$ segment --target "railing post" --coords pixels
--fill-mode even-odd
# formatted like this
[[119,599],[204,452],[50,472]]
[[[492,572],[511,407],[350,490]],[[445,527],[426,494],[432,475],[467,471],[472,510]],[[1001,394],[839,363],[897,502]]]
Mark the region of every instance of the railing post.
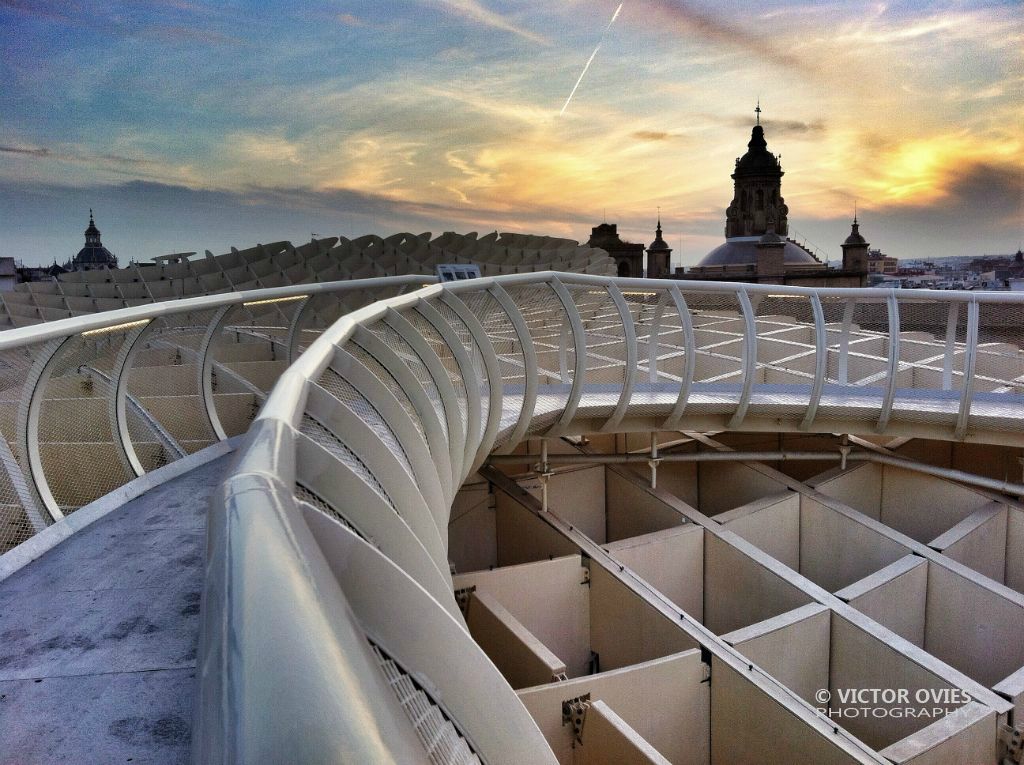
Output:
[[551,287],[560,301],[565,312],[572,332],[575,348],[574,377],[567,402],[556,424],[547,431],[549,436],[559,435],[564,432],[574,416],[584,388],[586,374],[587,352],[586,337],[581,318],[573,300],[567,288],[555,277],[550,283]]
[[488,378],[488,409],[485,415],[485,423],[473,464],[473,470],[478,469],[492,449],[500,422],[503,400],[503,387],[499,360],[483,326],[464,302],[457,296],[446,289],[440,298],[465,324],[481,355]]
[[827,337],[823,308],[819,297],[816,293],[811,296],[811,303],[814,320],[815,336],[815,374],[809,398],[807,411],[800,425],[801,430],[808,430],[814,421],[823,390],[824,380],[827,373],[827,356],[828,352]]
[[757,350],[756,324],[752,306],[747,291],[741,288],[736,292],[740,304],[745,326],[742,366],[742,387],[736,410],[728,425],[728,429],[737,429],[745,417],[748,409],[757,368],[756,364]]
[[18,425],[19,445],[28,468],[27,473],[32,487],[42,506],[50,516],[52,523],[61,520],[64,515],[50,489],[45,475],[40,448],[39,435],[39,425],[40,411],[44,393],[54,367],[62,351],[77,336],[73,335],[56,339],[42,348],[27,376],[19,409]]
[[946,391],[952,390],[952,373],[956,350],[956,330],[958,325],[960,304],[958,301],[952,301],[949,306],[947,321],[945,351],[943,367],[942,389]]
[[609,284],[608,291],[622,321],[624,341],[626,348],[624,363],[623,387],[617,404],[611,416],[601,428],[603,432],[613,431],[621,423],[631,398],[634,386],[635,376],[637,372],[638,354],[636,334],[633,319],[630,309],[617,285]]
[[651,489],[657,489],[657,470],[660,463],[658,456],[658,452],[657,431],[652,431],[650,435],[650,459],[648,463],[651,475],[650,482]]
[[200,345],[198,353],[199,388],[205,411],[209,425],[216,439],[223,442],[228,437],[223,427],[216,409],[212,380],[213,360],[211,351],[214,340],[220,333],[228,314],[236,305],[225,305],[215,312],[209,323]]
[[660,335],[661,323],[668,297],[667,293],[663,292],[660,295],[654,311],[648,339],[648,366],[649,382],[653,384],[658,382],[658,342]]
[[505,312],[519,341],[523,356],[525,382],[522,407],[511,435],[499,453],[508,453],[522,440],[526,433],[536,406],[538,382],[536,351],[527,325],[518,307],[507,291],[498,284],[493,284],[488,290]]
[[305,297],[296,308],[290,321],[286,339],[287,357],[289,365],[293,363],[298,356],[298,345],[301,333],[300,326],[303,317],[312,300],[312,297]]
[[856,306],[856,298],[848,298],[845,304],[839,340],[839,352],[837,366],[837,380],[839,384],[845,385],[849,384],[848,373],[848,360],[850,340],[853,319]]
[[145,470],[134,448],[127,421],[126,406],[128,374],[142,338],[150,332],[153,322],[148,320],[144,325],[134,329],[125,337],[112,370],[113,397],[110,403],[112,411],[112,430],[116,445],[120,446],[122,456],[131,471],[137,476],[143,475]]
[[439,358],[421,333],[401,312],[389,307],[382,320],[401,336],[422,362],[437,389],[446,421],[451,453],[455,459],[452,464],[454,486],[460,485],[466,476],[465,470],[471,461],[467,451],[466,431],[462,426],[456,391],[447,371]]
[[894,401],[896,391],[899,366],[900,346],[900,315],[898,301],[895,290],[891,290],[887,300],[887,309],[889,329],[889,348],[887,368],[887,381],[880,409],[880,415],[876,425],[876,432],[883,432],[888,424]]
[[962,440],[966,433],[974,391],[974,383],[979,330],[979,322],[980,306],[975,298],[968,303],[967,332],[964,361],[963,384],[954,435],[957,440]]
[[679,391],[675,405],[662,427],[665,430],[675,430],[682,417],[687,404],[695,370],[696,353],[695,348],[695,339],[692,321],[688,306],[682,294],[677,286],[673,285],[669,289],[669,293],[673,301],[680,319],[684,338],[684,359]]

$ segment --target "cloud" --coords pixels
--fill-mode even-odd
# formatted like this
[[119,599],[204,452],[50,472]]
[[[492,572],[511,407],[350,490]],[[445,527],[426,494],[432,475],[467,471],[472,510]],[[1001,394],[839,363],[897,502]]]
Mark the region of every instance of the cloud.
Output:
[[[827,129],[826,124],[823,120],[817,119],[809,121],[777,119],[766,118],[762,116],[760,123],[764,128],[766,138],[770,143],[774,137],[787,136],[798,137],[802,136],[809,137],[815,137],[825,133]],[[736,116],[721,123],[730,127],[750,130],[754,121],[750,116]]]
[[725,17],[687,0],[647,0],[644,14],[638,14],[636,18],[647,28],[662,28],[687,37],[695,35],[713,43],[742,51],[782,68],[797,70],[806,75],[817,77],[818,67],[775,42],[778,37],[765,28],[754,32],[732,22]]
[[663,131],[640,130],[632,132],[631,137],[639,141],[656,142],[671,140],[681,138],[679,134]]
[[142,28],[142,35],[175,42],[197,42],[212,45],[236,45],[241,43],[241,39],[213,31],[190,26],[178,25],[150,25]]
[[535,43],[547,46],[552,44],[550,40],[544,36],[531,31],[516,24],[505,17],[487,8],[478,0],[425,0],[431,6],[440,6],[449,13],[458,16],[475,23],[514,34]]
[[70,21],[71,17],[66,11],[67,4],[53,2],[46,0],[0,0],[0,8],[5,8],[25,14],[52,21]]
[[20,147],[0,145],[0,152],[25,155],[35,157],[47,157],[51,156],[50,149],[43,147]]
[[361,27],[365,26],[365,22],[351,13],[341,13],[335,15],[334,19],[345,26],[354,27]]

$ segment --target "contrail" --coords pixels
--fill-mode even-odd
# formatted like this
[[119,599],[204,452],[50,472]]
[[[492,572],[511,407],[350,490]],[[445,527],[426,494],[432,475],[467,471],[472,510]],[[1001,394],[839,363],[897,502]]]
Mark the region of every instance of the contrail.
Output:
[[585,65],[579,77],[571,91],[567,99],[558,115],[562,116],[572,99],[603,43],[606,35],[609,30],[621,11],[624,3],[620,3],[614,13],[611,19],[605,28],[597,45]]

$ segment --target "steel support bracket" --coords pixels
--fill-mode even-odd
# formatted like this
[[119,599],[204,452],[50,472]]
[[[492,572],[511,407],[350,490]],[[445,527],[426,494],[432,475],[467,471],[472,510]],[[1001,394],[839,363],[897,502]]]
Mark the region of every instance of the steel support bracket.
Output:
[[574,735],[576,742],[582,744],[582,732],[586,713],[590,706],[590,693],[562,701],[562,723],[563,727],[568,724],[572,725]]

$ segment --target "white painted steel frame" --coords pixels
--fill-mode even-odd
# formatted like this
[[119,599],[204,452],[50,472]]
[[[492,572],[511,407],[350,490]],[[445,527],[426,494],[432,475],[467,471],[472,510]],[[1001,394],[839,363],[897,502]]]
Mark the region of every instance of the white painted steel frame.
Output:
[[[226,486],[226,497],[245,498],[247,504],[267,501],[293,516],[299,507],[291,496],[297,455],[304,467],[314,445],[294,432],[305,411],[331,421],[336,436],[358,455],[395,502],[398,515],[350,469],[330,469],[331,456],[318,446],[315,473],[302,479],[315,490],[359,528],[366,525],[369,511],[386,517],[431,518],[431,524],[391,524],[395,532],[379,527],[377,535],[396,534],[395,540],[363,539],[303,505],[306,523],[344,592],[319,603],[320,607],[352,614],[356,627],[406,667],[416,669],[437,702],[462,706],[448,709],[483,760],[490,762],[547,761],[551,753],[513,692],[500,680],[486,680],[461,664],[478,665],[482,656],[453,609],[435,533],[444,538],[452,494],[493,442],[495,430],[510,397],[499,375],[499,358],[482,325],[458,296],[486,289],[506,315],[524,361],[522,395],[501,451],[508,452],[530,431],[540,393],[535,348],[529,327],[507,287],[532,287],[553,291],[562,314],[556,314],[560,376],[568,383],[570,336],[575,348],[571,385],[546,436],[563,432],[575,421],[587,386],[588,338],[570,288],[606,291],[619,318],[625,343],[623,384],[603,425],[617,427],[630,412],[632,383],[638,362],[637,339],[622,289],[660,290],[652,331],[660,326],[669,297],[679,314],[684,339],[683,370],[673,409],[664,427],[678,427],[691,396],[696,354],[691,314],[676,283],[533,273],[431,287],[355,311],[334,324],[284,373],[252,428],[241,464]],[[687,291],[729,295],[739,299],[743,320],[741,387],[728,425],[744,425],[754,395],[757,370],[757,327],[750,296],[793,295],[809,299],[813,315],[815,366],[800,427],[815,428],[827,370],[827,331],[821,297],[847,300],[840,343],[840,383],[847,380],[852,321],[858,298],[885,303],[890,332],[883,391],[875,422],[884,429],[892,420],[899,366],[899,305],[890,290],[817,290],[755,285],[745,286],[686,284]],[[332,419],[330,394],[313,383],[329,364],[384,415],[408,456],[417,481],[410,483],[404,468],[376,445],[359,444],[376,434],[349,413]],[[969,420],[978,327],[978,301],[1022,304],[1023,300],[915,292],[914,299],[969,304],[968,339],[958,425]],[[439,412],[402,355],[365,328],[382,321],[399,334],[426,369],[442,400]],[[421,437],[395,396],[343,348],[350,341],[358,344],[387,369],[413,406],[425,434]],[[486,413],[470,353],[433,303],[445,302],[464,323],[481,354],[489,379]],[[228,563],[206,583],[209,600],[247,581],[253,562],[235,561],[225,547],[211,556]],[[207,748],[204,724],[223,731],[224,707],[212,702],[200,716],[197,753],[205,761],[223,761],[228,748]],[[404,314],[416,310],[449,348],[456,368],[447,367]],[[216,672],[203,673],[204,699],[223,699],[235,669],[219,664]],[[230,621],[205,620],[201,655],[217,655]],[[410,632],[395,624],[388,598],[400,598],[399,608],[436,639],[409,641]],[[302,680],[314,685],[351,687],[352,679],[333,673],[323,677],[305,672]],[[467,392],[467,422],[462,420],[452,376],[457,371]],[[715,636],[703,636],[716,655],[733,663],[736,657]],[[254,475],[274,476],[272,495],[250,489]],[[420,474],[433,471],[444,500],[420,485]],[[320,643],[345,645],[354,638],[320,631]],[[782,700],[787,692],[767,677],[754,680]],[[235,702],[260,708],[273,703],[271,698],[237,697]],[[649,358],[651,383],[659,383],[657,348]],[[797,703],[790,711],[818,726]],[[291,615],[322,623],[315,611]],[[490,724],[499,708],[503,726]],[[420,544],[409,543],[406,531],[411,531]],[[473,706],[460,703],[470,697],[479,699]],[[446,657],[458,655],[458,663],[446,664]]]

